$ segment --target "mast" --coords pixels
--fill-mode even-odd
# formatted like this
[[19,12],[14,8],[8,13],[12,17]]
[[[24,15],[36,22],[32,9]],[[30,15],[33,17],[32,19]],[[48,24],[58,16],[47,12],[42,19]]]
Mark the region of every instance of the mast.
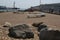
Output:
[[39,9],[41,6],[41,0],[40,1],[40,6]]
[[15,8],[15,0],[13,3],[13,8]]
[[41,0],[40,1],[40,6],[41,4]]

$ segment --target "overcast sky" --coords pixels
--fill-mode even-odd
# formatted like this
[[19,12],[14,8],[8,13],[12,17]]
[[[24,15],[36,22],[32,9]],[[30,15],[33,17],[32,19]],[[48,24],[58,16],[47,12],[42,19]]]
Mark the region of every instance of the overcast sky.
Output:
[[[0,0],[0,6],[2,6],[13,7],[13,2],[15,1],[16,6],[15,4],[15,6],[21,8],[28,8],[32,6],[36,6],[40,4],[40,0],[4,0]],[[41,4],[45,4],[56,3],[60,3],[60,0],[41,0]]]

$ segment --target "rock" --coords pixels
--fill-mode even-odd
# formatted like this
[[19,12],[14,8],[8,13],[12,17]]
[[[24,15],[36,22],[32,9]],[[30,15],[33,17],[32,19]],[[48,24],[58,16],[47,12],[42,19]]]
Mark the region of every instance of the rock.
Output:
[[26,37],[29,38],[34,38],[34,36],[33,32],[26,32]]
[[44,30],[40,31],[39,35],[39,39],[42,40],[60,40],[60,31],[58,30]]
[[12,26],[11,23],[7,22],[5,22],[3,26],[4,27],[11,27]]
[[41,24],[40,26],[39,24],[38,31],[39,33],[40,31],[41,30],[47,30],[47,25],[43,24]]
[[42,22],[38,23],[33,23],[32,26],[36,27],[40,27],[38,26],[44,23]]
[[12,26],[9,30],[9,35],[10,37],[19,38],[33,38],[34,36],[33,32],[31,30],[28,25],[24,24],[20,25],[17,25],[13,27]]
[[25,38],[26,36],[25,32],[17,30],[13,31],[12,30],[9,34],[10,37],[19,38]]
[[40,32],[41,28],[43,30],[47,30],[47,25],[43,24],[43,22],[39,22],[41,23],[33,23],[32,26],[37,27],[38,32]]

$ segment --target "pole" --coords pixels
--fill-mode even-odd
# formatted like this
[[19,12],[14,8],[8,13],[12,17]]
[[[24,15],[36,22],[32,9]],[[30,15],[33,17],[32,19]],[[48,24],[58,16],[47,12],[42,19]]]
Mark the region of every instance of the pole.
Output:
[[41,7],[41,0],[40,1],[40,9]]
[[15,7],[15,2],[14,0],[13,7],[14,9]]
[[41,4],[41,0],[40,1],[40,6]]

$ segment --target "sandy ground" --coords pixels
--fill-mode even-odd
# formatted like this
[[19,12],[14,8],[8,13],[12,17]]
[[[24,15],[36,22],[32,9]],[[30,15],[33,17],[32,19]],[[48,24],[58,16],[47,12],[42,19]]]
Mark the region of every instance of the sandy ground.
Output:
[[[22,23],[31,24],[35,22],[44,22],[46,25],[49,25],[49,27],[53,27],[53,26],[56,26],[56,28],[59,28],[60,29],[60,15],[49,14],[49,13],[44,14],[46,15],[46,17],[40,17],[40,18],[27,18],[27,13],[29,13],[29,12],[26,12],[23,14],[23,12],[20,12],[20,14],[18,14],[16,13],[16,14],[13,13],[12,12],[0,13],[0,25],[3,25],[5,22],[10,22],[12,25],[16,25],[16,24],[22,24]],[[2,29],[0,28],[0,40],[23,40],[23,39],[14,39],[14,38],[11,38],[7,36],[8,31],[6,31],[7,30],[2,27]],[[39,33],[37,32],[36,28],[33,27],[31,28],[35,35],[34,37],[34,39],[24,39],[24,40],[39,40],[39,38],[38,38],[37,33]],[[1,26],[0,26],[1,27]],[[4,30],[3,29],[4,29]],[[4,34],[3,33],[4,33]]]
[[5,22],[9,22],[13,24],[13,25],[23,23],[30,23],[39,22],[43,22],[47,24],[59,27],[60,25],[60,15],[48,14],[46,12],[46,17],[34,18],[27,18],[27,16],[26,16],[28,12],[27,12],[24,14],[16,14],[9,12],[11,13],[0,13],[0,25],[4,24]]

